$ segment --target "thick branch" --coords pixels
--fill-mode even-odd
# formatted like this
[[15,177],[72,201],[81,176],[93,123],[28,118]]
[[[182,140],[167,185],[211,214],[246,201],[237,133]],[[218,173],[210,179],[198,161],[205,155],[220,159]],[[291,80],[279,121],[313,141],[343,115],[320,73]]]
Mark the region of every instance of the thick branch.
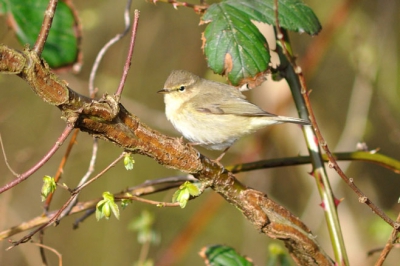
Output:
[[0,45],[0,72],[12,73],[16,74],[28,82],[36,94],[46,102],[58,107],[62,112],[64,117],[67,122],[77,118],[75,125],[79,129],[97,137],[111,142],[130,152],[145,155],[154,159],[164,166],[190,173],[203,182],[206,187],[210,187],[243,212],[247,219],[255,225],[257,229],[271,237],[284,241],[295,260],[301,265],[332,265],[330,258],[319,248],[310,231],[300,220],[283,207],[270,200],[266,195],[246,187],[237,180],[232,173],[225,170],[218,164],[199,154],[192,146],[185,144],[180,140],[166,136],[152,129],[140,122],[138,118],[128,112],[113,96],[107,95],[97,101],[92,100],[75,92],[53,74],[45,63],[32,51],[26,50],[21,53]]

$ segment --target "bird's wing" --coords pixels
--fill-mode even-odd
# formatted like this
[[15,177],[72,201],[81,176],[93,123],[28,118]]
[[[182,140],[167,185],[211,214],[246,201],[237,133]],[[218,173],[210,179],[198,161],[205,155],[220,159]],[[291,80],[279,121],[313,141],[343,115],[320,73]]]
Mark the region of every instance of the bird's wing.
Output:
[[200,112],[215,114],[228,114],[244,116],[276,116],[267,112],[266,112],[257,106],[247,101],[242,98],[237,98],[233,99],[231,98],[221,102],[218,98],[211,101],[210,100],[201,102],[198,102],[197,106],[194,107]]

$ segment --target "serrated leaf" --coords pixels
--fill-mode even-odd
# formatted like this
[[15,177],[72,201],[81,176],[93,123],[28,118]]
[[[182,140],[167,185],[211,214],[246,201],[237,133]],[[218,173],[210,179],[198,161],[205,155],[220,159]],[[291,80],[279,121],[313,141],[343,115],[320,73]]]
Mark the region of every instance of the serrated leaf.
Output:
[[243,12],[223,2],[218,4],[214,4],[209,7],[202,19],[207,22],[212,21],[206,28],[204,32],[204,52],[207,58],[209,67],[216,73],[221,74],[227,74],[229,79],[233,85],[238,85],[242,79],[249,77],[253,77],[258,73],[265,71],[268,67],[270,56],[267,41],[257,28]]
[[[78,23],[70,6],[59,0],[50,32],[43,51],[42,56],[52,68],[57,68],[71,65],[76,62],[79,50],[79,39],[76,33],[79,30]],[[23,45],[28,44],[32,47],[37,39],[43,20],[43,15],[49,1],[47,0],[14,0],[12,1],[0,0],[0,3],[11,18],[11,27],[16,33],[18,39]]]
[[200,256],[206,261],[206,265],[221,266],[229,265],[230,266],[250,266],[254,264],[251,261],[237,253],[233,248],[227,246],[219,245],[215,245],[211,246],[205,247],[200,251]]
[[[248,79],[252,78],[268,69],[270,55],[267,42],[264,37],[257,28],[251,21],[257,21],[275,25],[274,0],[228,0],[219,3],[213,4],[208,8],[202,18],[201,24],[208,24],[203,35],[203,46],[204,52],[207,58],[209,67],[219,74],[226,74],[233,85],[239,85],[243,83]],[[280,26],[289,30],[301,32],[306,32],[312,35],[316,34],[321,30],[321,25],[312,10],[299,0],[279,0],[279,18]]]

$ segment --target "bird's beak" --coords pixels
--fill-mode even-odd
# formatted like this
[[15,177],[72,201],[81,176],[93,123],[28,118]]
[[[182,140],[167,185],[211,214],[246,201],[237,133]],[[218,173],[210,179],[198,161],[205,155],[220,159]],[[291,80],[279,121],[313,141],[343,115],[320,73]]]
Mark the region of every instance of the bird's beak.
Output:
[[169,92],[169,91],[165,89],[164,89],[157,91],[157,93],[162,94],[170,93]]

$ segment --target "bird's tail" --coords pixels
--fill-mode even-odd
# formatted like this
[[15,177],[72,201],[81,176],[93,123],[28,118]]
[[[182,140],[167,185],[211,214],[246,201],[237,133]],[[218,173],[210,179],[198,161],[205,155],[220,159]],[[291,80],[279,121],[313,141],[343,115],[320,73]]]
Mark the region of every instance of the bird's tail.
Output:
[[310,125],[310,121],[299,118],[288,117],[282,116],[278,116],[274,119],[279,123],[293,123],[303,125]]

